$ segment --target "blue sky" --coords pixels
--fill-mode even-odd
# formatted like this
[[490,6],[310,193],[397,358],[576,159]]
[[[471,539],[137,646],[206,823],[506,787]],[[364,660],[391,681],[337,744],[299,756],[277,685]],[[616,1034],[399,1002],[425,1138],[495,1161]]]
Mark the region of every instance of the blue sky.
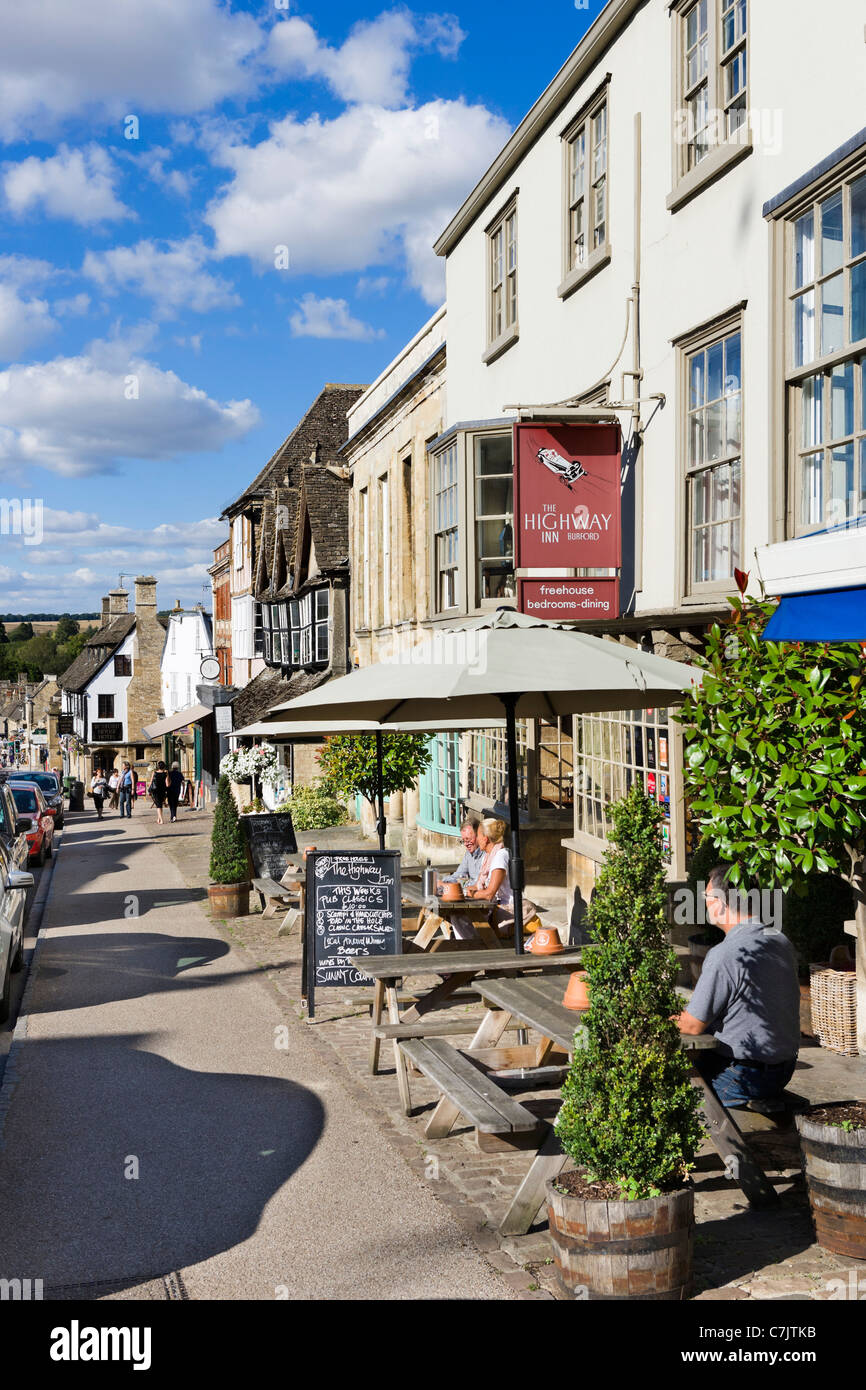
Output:
[[442,300],[445,274],[430,245],[603,6],[602,1],[546,0],[533,6],[465,0],[446,6],[182,0],[0,0],[0,226],[0,498],[42,499],[44,541],[0,534],[0,611],[89,611],[123,574],[155,573],[161,606],[200,601],[213,548],[226,534],[218,516],[283,440],[325,381],[370,382]]

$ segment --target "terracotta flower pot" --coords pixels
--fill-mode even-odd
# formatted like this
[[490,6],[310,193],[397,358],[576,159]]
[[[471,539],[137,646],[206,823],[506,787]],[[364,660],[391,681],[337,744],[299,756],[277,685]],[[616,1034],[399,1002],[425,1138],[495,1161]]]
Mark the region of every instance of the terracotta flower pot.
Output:
[[464,894],[461,885],[455,882],[447,882],[441,885],[440,897],[443,902],[456,902],[464,900]]
[[557,928],[540,926],[535,930],[532,946],[532,953],[541,956],[560,953],[564,950]]
[[563,1007],[577,1011],[585,1010],[590,1007],[587,979],[587,974],[584,970],[571,974],[563,1000]]
[[208,893],[211,908],[215,915],[223,917],[245,916],[249,914],[250,883],[238,883],[236,884],[214,884],[209,886]]

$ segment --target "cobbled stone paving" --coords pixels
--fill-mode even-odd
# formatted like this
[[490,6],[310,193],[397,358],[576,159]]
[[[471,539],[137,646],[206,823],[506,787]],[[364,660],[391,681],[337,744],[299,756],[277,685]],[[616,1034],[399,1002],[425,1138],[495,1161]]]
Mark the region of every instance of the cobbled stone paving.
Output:
[[[448,1139],[431,1143],[422,1134],[439,1092],[423,1075],[410,1076],[413,1115],[407,1118],[401,1113],[391,1043],[382,1043],[379,1075],[371,1076],[368,1069],[370,1008],[362,991],[317,991],[315,1019],[309,1028],[323,1059],[375,1117],[408,1164],[459,1217],[488,1261],[500,1271],[521,1299],[533,1300],[565,1299],[557,1283],[545,1220],[524,1237],[501,1238],[496,1230],[531,1161],[531,1153],[480,1154],[472,1130],[456,1125]],[[705,1142],[696,1168],[695,1297],[701,1300],[785,1300],[866,1298],[866,1263],[836,1256],[815,1244],[795,1132],[768,1127],[749,1134],[749,1144],[781,1194],[780,1208],[770,1213],[750,1210],[740,1189],[729,1179],[711,1144]],[[280,917],[265,921],[257,914],[216,924],[228,941],[258,966],[284,1001],[287,1012],[305,1019],[301,998],[301,945],[298,935],[277,937]],[[206,895],[211,812],[184,812],[176,827],[158,828],[150,816],[147,823],[190,884]],[[800,1061],[807,1060],[810,1097],[866,1096],[864,1058],[852,1063],[812,1047],[804,1047]],[[319,848],[350,848],[361,843],[356,827],[298,835],[299,849],[314,841]],[[480,1014],[480,1002],[459,1005],[436,1015],[443,1020]],[[806,1093],[799,1070],[791,1084],[795,1091]],[[532,1107],[534,1092],[519,1095]],[[747,1122],[770,1125],[756,1115]]]

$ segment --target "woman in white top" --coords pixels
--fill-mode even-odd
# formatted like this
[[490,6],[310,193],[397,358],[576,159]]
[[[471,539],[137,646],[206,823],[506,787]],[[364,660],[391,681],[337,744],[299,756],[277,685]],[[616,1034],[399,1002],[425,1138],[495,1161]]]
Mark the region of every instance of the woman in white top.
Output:
[[111,773],[108,779],[108,785],[110,794],[109,809],[116,810],[118,806],[119,774],[116,767],[112,767]]
[[505,823],[497,819],[487,819],[482,821],[477,834],[478,842],[484,854],[480,871],[476,884],[466,887],[466,895],[476,900],[486,900],[498,905],[510,908],[512,901],[512,891],[508,876],[509,853],[504,844]]

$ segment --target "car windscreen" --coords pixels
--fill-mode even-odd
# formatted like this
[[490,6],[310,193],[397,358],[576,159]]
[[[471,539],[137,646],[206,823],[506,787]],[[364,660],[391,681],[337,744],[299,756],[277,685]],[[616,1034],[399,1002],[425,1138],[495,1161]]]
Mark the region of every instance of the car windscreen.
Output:
[[38,807],[36,793],[31,789],[23,787],[13,787],[12,789],[15,802],[19,811],[27,813],[38,813]]
[[34,783],[40,787],[43,791],[49,794],[55,794],[58,789],[56,780],[51,774],[34,773],[25,778],[11,778],[10,782],[21,781],[29,781]]

